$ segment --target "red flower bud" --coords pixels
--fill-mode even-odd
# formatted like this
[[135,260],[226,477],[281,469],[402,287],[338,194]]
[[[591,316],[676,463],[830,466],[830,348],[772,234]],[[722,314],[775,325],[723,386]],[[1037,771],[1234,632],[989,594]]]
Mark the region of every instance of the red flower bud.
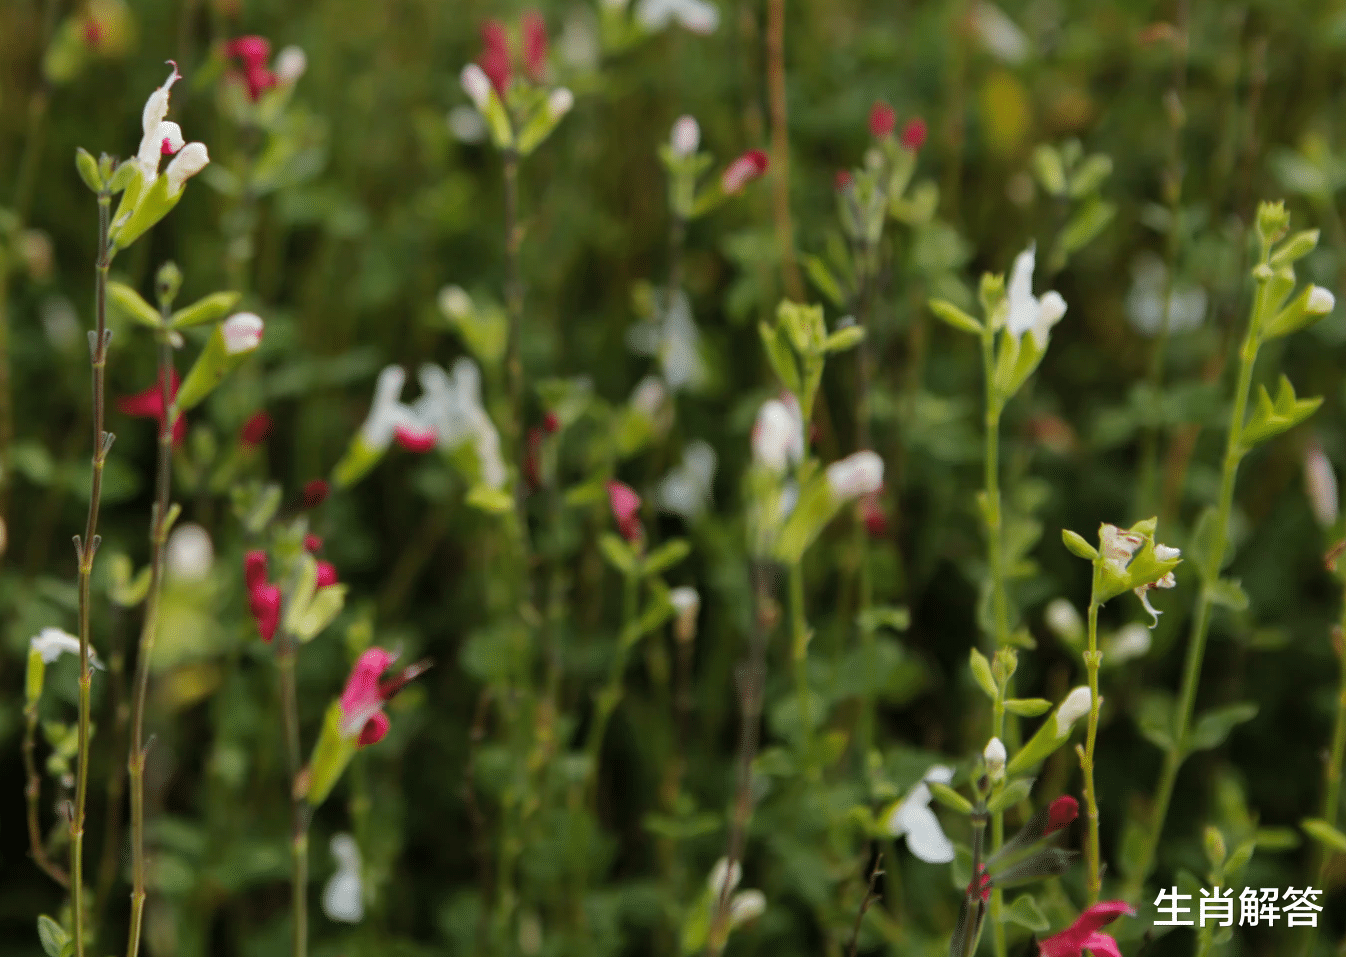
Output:
[[323,544],[323,539],[315,534],[310,533],[305,535],[303,542],[305,550],[311,552],[316,552],[322,548]]
[[927,126],[924,120],[918,117],[911,120],[904,126],[900,140],[903,147],[914,152],[920,150],[924,144],[927,136]]
[[643,529],[639,517],[641,499],[635,491],[623,483],[609,479],[607,486],[611,509],[621,534],[628,542],[635,543],[643,538]]
[[891,134],[895,126],[896,116],[894,109],[883,101],[876,101],[871,108],[869,116],[869,129],[872,136],[877,139],[885,137]]
[[99,23],[91,18],[85,21],[82,33],[82,38],[86,46],[91,49],[96,50],[101,46],[103,38],[103,30]]
[[888,520],[880,499],[881,491],[864,496],[861,500],[860,505],[861,516],[868,534],[871,538],[880,539],[885,537],[888,527]]
[[390,725],[390,721],[386,714],[381,711],[374,714],[364,725],[357,740],[357,746],[363,747],[377,743],[386,735]]
[[245,583],[250,590],[265,583],[267,575],[267,567],[268,559],[264,550],[250,550],[244,556]]
[[545,70],[548,51],[548,39],[544,20],[537,11],[529,11],[523,15],[521,22],[523,41],[523,49],[525,69],[530,80],[538,84],[542,81]]
[[261,444],[270,433],[273,423],[271,416],[265,410],[258,410],[243,425],[239,434],[239,443],[248,449]]
[[249,598],[250,610],[256,622],[260,635],[265,642],[270,643],[279,624],[281,604],[281,592],[279,586],[261,583],[250,589]]
[[[166,416],[163,399],[162,378],[159,383],[141,393],[117,399],[117,407],[120,412],[136,417],[155,418],[159,424],[160,432],[163,428]],[[178,415],[173,426],[173,445],[179,445],[185,437],[186,426],[185,417]],[[177,372],[173,371],[170,377],[170,402],[176,395],[180,382]]]
[[236,38],[228,42],[225,47],[225,57],[242,60],[246,65],[253,65],[264,66],[270,55],[270,41],[263,37],[258,35],[249,35]]
[[1050,834],[1072,823],[1078,817],[1078,801],[1072,796],[1066,795],[1056,799],[1050,806],[1047,825],[1045,833]]
[[762,150],[750,150],[731,163],[724,171],[721,178],[721,184],[724,194],[734,195],[741,191],[747,184],[763,175],[769,166],[767,155]]
[[544,417],[543,426],[544,430],[549,434],[553,434],[560,429],[560,421],[555,412],[548,411]]
[[485,22],[481,29],[483,48],[477,62],[501,97],[505,96],[512,78],[510,50],[504,24],[495,19]]
[[853,183],[853,176],[848,170],[840,170],[835,175],[834,182],[834,186],[837,191],[843,191],[852,187]]
[[309,481],[304,487],[301,494],[304,509],[315,509],[324,502],[330,491],[330,486],[325,480],[318,478]]
[[334,566],[330,562],[322,561],[318,561],[317,566],[316,586],[320,588],[339,583],[339,579],[338,574]]

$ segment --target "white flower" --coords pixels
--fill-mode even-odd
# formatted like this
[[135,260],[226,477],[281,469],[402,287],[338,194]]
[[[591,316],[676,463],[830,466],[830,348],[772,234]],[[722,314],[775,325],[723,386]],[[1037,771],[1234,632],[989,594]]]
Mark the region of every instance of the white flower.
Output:
[[932,797],[927,782],[947,784],[953,779],[953,768],[937,764],[929,770],[922,781],[890,812],[885,823],[888,833],[896,838],[905,835],[908,847],[917,858],[928,863],[946,863],[954,860],[954,847],[944,833],[936,816],[929,806]]
[[676,391],[685,388],[697,388],[705,382],[706,372],[700,349],[700,334],[693,317],[689,300],[685,292],[679,290],[670,298],[664,290],[656,294],[654,318],[631,327],[627,334],[627,346],[639,354],[655,356],[659,359],[663,376],[671,390]]
[[1066,697],[1058,708],[1055,716],[1056,726],[1056,735],[1059,740],[1069,734],[1075,722],[1085,715],[1090,711],[1092,700],[1090,689],[1084,686],[1080,686],[1073,689]]
[[364,915],[363,885],[361,871],[361,859],[358,847],[350,834],[340,833],[333,836],[330,843],[330,851],[337,864],[337,870],[328,881],[323,891],[322,904],[324,912],[330,920],[346,923],[359,923]]
[[260,317],[252,313],[236,313],[224,321],[222,329],[227,354],[232,356],[252,351],[260,345],[264,331],[264,323]]
[[1125,576],[1127,567],[1133,555],[1144,543],[1144,537],[1138,533],[1120,529],[1116,525],[1105,524],[1100,527],[1100,550],[1103,557],[1119,575]]
[[566,64],[579,72],[588,72],[597,68],[601,58],[601,45],[588,10],[580,9],[568,19],[557,42],[557,51]]
[[693,586],[680,586],[671,590],[669,594],[669,599],[675,611],[676,615],[680,617],[686,614],[694,614],[700,609],[700,597],[698,592]]
[[997,737],[992,737],[984,749],[983,756],[987,771],[992,781],[998,781],[1004,777],[1007,758],[1007,751],[1002,741]]
[[1044,619],[1049,629],[1061,639],[1069,644],[1077,644],[1084,633],[1084,623],[1073,603],[1064,598],[1056,598],[1049,603],[1044,612]]
[[703,440],[695,440],[684,447],[681,464],[662,479],[656,489],[656,501],[661,510],[682,516],[685,520],[692,521],[703,515],[710,502],[713,480],[718,459],[712,447]]
[[1316,444],[1309,447],[1305,454],[1303,467],[1306,493],[1314,515],[1319,524],[1325,528],[1333,526],[1337,522],[1339,511],[1339,493],[1337,480],[1331,462]]
[[731,869],[727,858],[722,857],[716,861],[708,878],[707,885],[711,892],[712,900],[717,900],[725,894],[730,893],[737,887],[742,878],[742,869],[740,861],[735,861]]
[[548,111],[553,120],[559,120],[571,110],[574,104],[574,96],[568,88],[560,87],[555,89],[549,94],[547,102]]
[[1174,560],[1180,557],[1181,553],[1180,549],[1168,546],[1157,542],[1154,547],[1154,554],[1157,560],[1162,562],[1166,562]]
[[755,889],[747,889],[734,895],[730,902],[729,919],[731,927],[736,928],[761,916],[765,911],[767,902],[763,892]]
[[1010,334],[1018,341],[1026,331],[1031,333],[1039,349],[1046,348],[1051,327],[1059,321],[1066,311],[1066,304],[1061,296],[1054,291],[1046,293],[1039,299],[1032,295],[1032,282],[1035,265],[1035,246],[1031,245],[1014,261],[1007,292],[1009,310],[1006,325]]
[[201,172],[209,162],[208,150],[204,144],[197,142],[187,144],[181,149],[169,164],[166,170],[168,197],[174,197],[181,190],[186,180]]
[[203,581],[209,576],[214,558],[212,541],[208,533],[200,524],[185,523],[175,527],[166,544],[166,568],[169,579],[191,582]]
[[1106,660],[1111,664],[1118,665],[1142,657],[1148,653],[1152,644],[1150,629],[1142,624],[1134,622],[1126,625],[1115,634],[1107,649]]
[[459,285],[449,285],[442,288],[438,296],[438,305],[446,317],[453,319],[461,319],[472,314],[473,310],[473,304],[469,295]]
[[699,124],[695,118],[689,115],[683,115],[676,120],[672,128],[670,139],[670,145],[673,155],[679,158],[687,158],[696,152],[699,146],[700,134]]
[[786,469],[803,459],[804,443],[802,418],[797,403],[791,395],[778,399],[771,399],[764,403],[760,409],[752,430],[751,442],[753,460],[777,475],[785,474]]
[[[44,663],[49,664],[55,662],[64,652],[78,657],[80,646],[78,637],[55,627],[47,627],[30,640],[30,647],[39,653]],[[103,667],[91,645],[89,651],[89,660],[94,667],[102,669]]]
[[308,65],[306,55],[303,49],[295,45],[288,45],[279,51],[275,59],[273,70],[278,83],[283,86],[293,86],[305,73]]
[[1315,285],[1311,287],[1306,303],[1306,310],[1309,314],[1318,315],[1325,315],[1333,310],[1335,303],[1334,295],[1329,290]]
[[400,397],[407,373],[399,366],[389,365],[381,371],[376,382],[374,396],[369,413],[360,430],[360,436],[365,445],[378,452],[387,449],[391,443],[398,427],[418,424],[410,408],[401,403]]
[[668,399],[668,393],[662,381],[657,376],[646,376],[639,381],[633,390],[628,402],[631,407],[651,420],[658,420],[665,409]]
[[469,63],[461,69],[460,80],[462,87],[479,111],[485,113],[489,105],[492,89],[490,80],[480,66],[475,63]]
[[847,501],[875,492],[882,486],[884,467],[882,459],[875,452],[864,450],[852,454],[828,466],[825,475],[834,498]]
[[719,22],[719,9],[705,0],[643,0],[636,11],[636,20],[649,31],[662,31],[672,22],[676,22],[689,31],[700,34],[709,34],[717,29]]
[[1159,616],[1163,613],[1151,606],[1148,597],[1148,591],[1152,588],[1170,589],[1176,587],[1176,580],[1174,573],[1170,571],[1155,582],[1137,587],[1134,591],[1145,609],[1152,617],[1151,629],[1157,625]]
[[472,144],[483,142],[489,134],[485,123],[477,109],[462,105],[452,107],[447,116],[447,125],[454,137],[461,142]]
[[166,121],[169,105],[171,87],[180,77],[175,64],[171,73],[163,86],[156,89],[148,98],[142,112],[142,137],[135,160],[147,185],[157,179],[160,159],[164,152],[177,153],[183,146],[183,137],[177,124]]
[[1029,41],[1021,29],[997,6],[984,0],[974,5],[972,12],[973,25],[984,47],[995,57],[1008,65],[1015,66],[1025,62],[1030,51]]
[[434,428],[440,448],[449,450],[470,442],[476,455],[480,482],[491,488],[501,488],[507,480],[507,470],[502,457],[499,434],[482,404],[480,370],[471,359],[464,357],[456,361],[448,375],[438,366],[431,364],[421,366],[418,373],[424,396],[412,407],[412,418],[423,427]]
[[1127,317],[1134,328],[1143,335],[1152,337],[1159,333],[1163,325],[1164,295],[1168,292],[1168,326],[1170,333],[1182,333],[1198,328],[1204,321],[1207,308],[1207,294],[1201,286],[1176,284],[1168,290],[1167,269],[1162,259],[1152,253],[1145,253],[1138,257],[1132,269],[1133,280],[1125,301]]

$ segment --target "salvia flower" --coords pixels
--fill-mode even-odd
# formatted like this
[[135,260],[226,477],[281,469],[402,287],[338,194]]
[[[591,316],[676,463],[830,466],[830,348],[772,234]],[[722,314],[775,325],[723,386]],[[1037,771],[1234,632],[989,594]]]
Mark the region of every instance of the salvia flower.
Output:
[[239,443],[247,448],[253,448],[263,443],[269,435],[273,425],[272,417],[264,410],[259,410],[249,417],[239,431]]
[[1129,562],[1144,543],[1144,535],[1130,530],[1123,530],[1114,525],[1105,524],[1100,527],[1100,543],[1102,556],[1118,574],[1124,576]]
[[[159,424],[159,430],[162,431],[167,414],[163,403],[163,392],[161,382],[137,394],[123,397],[117,400],[117,408],[121,413],[137,417],[155,419]],[[173,443],[178,446],[185,438],[186,424],[184,417],[180,415],[175,418],[173,425]],[[180,381],[176,371],[170,373],[170,400],[177,395]]]
[[[79,638],[57,627],[46,627],[30,640],[30,648],[38,653],[45,664],[51,664],[58,660],[61,655],[67,653],[79,658],[80,645]],[[100,670],[104,667],[91,646],[89,646],[89,663]]]
[[1328,528],[1336,524],[1339,512],[1339,490],[1335,473],[1330,461],[1319,446],[1315,443],[1306,448],[1303,465],[1305,489],[1314,517],[1322,527]]
[[947,784],[953,779],[953,768],[936,764],[926,774],[923,779],[887,816],[885,826],[889,834],[896,838],[905,835],[908,847],[917,858],[928,863],[948,863],[954,859],[954,847],[943,831],[938,819],[929,806],[932,796],[927,782]]
[[1096,903],[1085,910],[1068,928],[1038,943],[1040,957],[1080,957],[1082,952],[1087,951],[1098,957],[1123,957],[1114,938],[1107,934],[1101,933],[1100,929],[1123,915],[1134,916],[1135,910],[1124,901],[1116,900]]
[[859,508],[860,516],[869,537],[873,539],[880,540],[886,536],[888,529],[888,518],[882,503],[882,488],[861,497]]
[[896,123],[896,113],[892,107],[881,101],[876,101],[871,108],[869,115],[869,130],[872,137],[879,139],[889,136],[894,130]]
[[463,67],[460,76],[460,80],[462,87],[479,111],[484,114],[489,107],[492,85],[492,81],[478,63],[469,63]]
[[525,71],[531,81],[535,83],[541,83],[544,77],[548,52],[548,39],[545,23],[542,17],[536,10],[525,12],[520,23],[522,36],[523,56]]
[[[1158,619],[1162,612],[1151,605],[1147,594],[1152,588],[1167,589],[1176,588],[1176,579],[1174,573],[1170,571],[1154,582],[1137,587],[1134,592],[1141,602],[1144,608],[1152,617],[1151,628],[1156,627],[1158,623]],[[1156,546],[1156,556],[1160,555],[1158,550],[1166,546]],[[1176,553],[1177,549],[1169,550]]]
[[1067,309],[1064,299],[1055,291],[1045,293],[1040,299],[1032,294],[1032,284],[1035,265],[1035,246],[1031,245],[1015,259],[1007,289],[1008,311],[1006,326],[1010,334],[1018,341],[1026,332],[1031,334],[1039,349],[1045,349],[1049,338],[1050,329],[1062,318]]
[[1055,717],[1055,729],[1057,738],[1062,738],[1069,734],[1075,723],[1090,712],[1092,700],[1090,689],[1084,686],[1078,686],[1069,693],[1057,710]]
[[253,550],[246,553],[244,558],[245,580],[249,598],[249,608],[263,641],[268,643],[272,641],[279,625],[282,600],[280,586],[268,582],[267,557],[264,551]]
[[720,15],[717,7],[706,0],[643,0],[636,9],[636,19],[646,29],[653,32],[662,31],[674,22],[691,32],[704,35],[712,33],[718,28]]
[[476,456],[477,470],[476,481],[492,489],[502,488],[507,481],[508,472],[503,458],[499,433],[483,406],[480,369],[472,360],[464,357],[457,360],[448,374],[435,364],[423,364],[417,372],[423,394],[412,408],[413,419],[423,428],[434,433],[436,445],[443,450],[449,451],[469,444]]
[[331,840],[329,847],[337,868],[325,886],[322,897],[322,905],[325,916],[334,921],[353,924],[361,922],[364,915],[364,895],[360,852],[353,837],[345,833],[337,833]]
[[324,502],[330,493],[330,485],[325,479],[315,478],[306,483],[301,493],[301,501],[305,509],[315,509]]
[[501,21],[493,19],[484,23],[481,28],[483,48],[476,62],[502,99],[506,94],[512,79],[511,55],[505,26]]
[[764,175],[768,167],[768,156],[761,150],[750,150],[739,157],[726,167],[721,177],[721,186],[724,193],[731,196],[740,193],[748,184]]
[[277,76],[268,67],[271,45],[265,37],[253,35],[236,38],[225,45],[225,57],[241,62],[242,71],[241,78],[246,88],[249,99],[255,103],[266,90],[277,85]]
[[711,502],[712,485],[717,465],[717,457],[713,448],[707,442],[697,439],[684,447],[680,464],[672,470],[661,480],[656,489],[656,500],[659,508],[663,511],[679,515],[688,521],[693,521],[703,515]]
[[1049,835],[1067,826],[1078,818],[1078,801],[1073,796],[1064,795],[1054,800],[1049,807],[1047,821],[1044,833]]
[[322,549],[323,543],[323,539],[318,535],[311,533],[307,533],[304,537],[303,542],[303,546],[305,550],[311,553],[315,553]]
[[927,126],[924,120],[918,117],[910,120],[906,123],[900,136],[900,143],[906,149],[912,152],[918,152],[924,144],[927,137]]
[[199,142],[193,142],[185,145],[170,162],[165,172],[167,184],[167,194],[169,198],[175,197],[182,189],[187,180],[201,172],[209,164],[209,156],[206,146]]
[[1049,629],[1066,644],[1076,646],[1080,644],[1085,634],[1085,628],[1083,620],[1073,603],[1065,598],[1058,597],[1049,602],[1044,611],[1044,621]]
[[170,90],[180,77],[175,63],[166,82],[149,96],[142,111],[142,139],[135,159],[146,185],[158,178],[160,159],[162,155],[173,155],[183,148],[184,140],[179,125],[166,120],[170,101]]
[[316,587],[320,588],[339,583],[339,577],[334,565],[326,561],[318,561],[316,564]]
[[875,452],[863,449],[829,465],[824,475],[835,499],[848,501],[877,492],[882,485],[884,470],[883,461]]
[[274,61],[274,73],[278,84],[284,87],[293,86],[303,76],[307,69],[308,61],[304,50],[296,45],[289,45],[280,50]]
[[804,431],[801,412],[797,400],[791,394],[783,394],[781,398],[768,400],[760,409],[752,430],[751,440],[753,461],[778,475],[783,475],[787,469],[799,463],[804,456]]
[[609,480],[606,485],[611,511],[617,523],[620,534],[629,542],[633,544],[642,540],[644,536],[643,528],[639,516],[641,500],[638,494],[629,486],[615,480]]
[[712,915],[718,907],[721,900],[728,896],[730,928],[736,928],[760,916],[766,909],[766,896],[759,890],[751,889],[735,892],[742,877],[742,867],[736,860],[731,869],[726,858],[720,858],[713,867],[707,882]]
[[221,329],[224,339],[226,355],[237,356],[257,349],[262,341],[264,330],[264,321],[254,313],[241,312],[228,317],[222,324]]
[[1118,665],[1142,657],[1148,653],[1152,644],[1150,629],[1142,624],[1133,622],[1122,627],[1112,638],[1105,648],[1105,662],[1112,665]]
[[686,158],[695,154],[699,148],[700,138],[700,129],[697,120],[689,115],[682,115],[674,122],[670,137],[670,147],[674,156],[680,158]]
[[374,647],[362,653],[353,668],[339,701],[341,712],[341,734],[347,738],[355,737],[360,747],[376,743],[385,736],[389,727],[389,719],[382,710],[386,698],[380,682],[384,672],[395,662],[395,657],[385,649]]

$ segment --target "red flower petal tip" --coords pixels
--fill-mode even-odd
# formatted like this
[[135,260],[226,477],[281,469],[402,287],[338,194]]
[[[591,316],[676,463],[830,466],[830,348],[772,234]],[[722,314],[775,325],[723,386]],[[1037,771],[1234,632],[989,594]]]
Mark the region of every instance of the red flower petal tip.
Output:
[[330,487],[327,481],[317,478],[306,483],[300,495],[304,509],[315,509],[324,502],[330,493]]
[[891,135],[896,123],[896,114],[893,108],[879,100],[871,108],[869,116],[869,129],[872,136],[877,139]]
[[1078,801],[1072,796],[1066,795],[1056,799],[1050,806],[1046,833],[1050,834],[1072,823],[1078,817]]
[[408,451],[419,454],[429,452],[436,446],[437,434],[433,428],[420,428],[402,425],[396,428],[394,437],[399,446]]
[[919,151],[925,143],[927,136],[927,126],[924,120],[920,118],[914,118],[905,125],[900,139],[902,146],[911,151]]

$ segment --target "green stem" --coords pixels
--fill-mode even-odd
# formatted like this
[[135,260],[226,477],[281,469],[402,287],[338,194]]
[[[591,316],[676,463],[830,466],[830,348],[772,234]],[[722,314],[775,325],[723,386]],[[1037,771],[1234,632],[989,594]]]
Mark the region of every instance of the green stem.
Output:
[[165,299],[161,304],[161,327],[158,331],[158,376],[165,413],[158,436],[156,471],[156,491],[150,523],[151,575],[137,652],[133,707],[127,769],[131,790],[131,840],[133,887],[127,949],[127,957],[136,957],[139,949],[146,896],[144,816],[144,770],[147,750],[143,741],[144,719],[153,650],[156,639],[165,560],[165,545],[168,531],[173,425],[178,413],[172,399],[173,358],[168,329],[172,304]]
[[1104,558],[1094,560],[1090,604],[1088,608],[1088,649],[1083,657],[1087,669],[1091,699],[1085,748],[1080,754],[1088,823],[1087,872],[1088,903],[1092,905],[1098,901],[1101,890],[1101,874],[1099,828],[1099,816],[1094,776],[1095,749],[1101,704],[1098,677],[1102,658],[1097,648],[1097,619],[1099,604],[1097,597],[1101,584]]
[[796,686],[801,747],[806,773],[811,776],[815,773],[814,763],[813,728],[810,702],[808,668],[808,646],[811,637],[805,615],[802,563],[797,561],[789,566],[788,582],[792,644],[792,657]]
[[108,237],[110,228],[110,194],[105,191],[99,194],[99,256],[96,266],[95,328],[91,340],[92,401],[93,413],[93,451],[91,465],[91,491],[84,536],[75,538],[79,563],[78,592],[80,661],[77,776],[75,806],[70,822],[71,892],[76,957],[84,957],[83,840],[88,781],[91,673],[89,661],[90,646],[91,582],[94,561],[100,542],[97,531],[104,465],[111,443],[111,436],[104,432],[105,391],[104,384],[109,334],[106,323],[106,291],[112,252]]
[[1009,634],[1007,599],[1005,589],[1002,554],[1002,521],[999,482],[999,425],[1001,410],[994,387],[994,331],[988,322],[982,341],[983,363],[986,394],[984,467],[985,471],[985,515],[988,537],[988,572],[991,579],[993,632],[996,648],[1008,643]]
[[[1007,950],[1006,931],[1001,919],[1003,907],[1003,890],[998,886],[993,886],[990,902],[990,916],[994,949],[996,957],[1005,957]],[[1003,742],[1005,723],[1005,692],[1003,687],[998,687],[993,707],[993,736]],[[994,812],[991,818],[991,857],[1001,849],[1004,838],[1004,810]],[[1003,775],[1002,780],[994,786],[997,793],[1004,787]]]
[[[1255,324],[1259,315],[1265,283],[1259,280],[1248,330],[1240,350],[1240,367],[1229,427],[1216,515],[1206,566],[1202,571],[1202,583],[1189,641],[1171,745],[1166,751],[1143,849],[1127,888],[1126,899],[1135,901],[1153,864],[1179,770],[1185,757],[1186,741],[1193,712],[1214,601],[1214,595],[1228,542],[1228,526],[1232,508],[1237,469],[1243,455],[1242,435],[1255,362],[1261,342]],[[1262,263],[1268,259],[1268,249],[1263,249]]]
[[49,858],[40,825],[39,804],[41,789],[41,780],[34,757],[36,728],[38,719],[37,701],[24,708],[25,732],[21,747],[26,776],[25,794],[27,809],[27,824],[31,856],[39,868],[63,888],[69,888],[69,876]]
[[624,577],[622,625],[617,648],[611,664],[607,683],[598,696],[594,720],[590,727],[585,749],[588,757],[586,790],[589,801],[593,800],[596,794],[597,776],[600,753],[608,722],[621,697],[625,672],[629,653],[639,636],[632,634],[637,624],[641,571],[639,566]]
[[307,867],[308,845],[308,808],[296,785],[301,765],[301,751],[295,671],[297,652],[293,637],[282,628],[277,651],[277,661],[280,683],[281,706],[293,816],[291,842],[292,872],[292,957],[305,957],[307,950]]

